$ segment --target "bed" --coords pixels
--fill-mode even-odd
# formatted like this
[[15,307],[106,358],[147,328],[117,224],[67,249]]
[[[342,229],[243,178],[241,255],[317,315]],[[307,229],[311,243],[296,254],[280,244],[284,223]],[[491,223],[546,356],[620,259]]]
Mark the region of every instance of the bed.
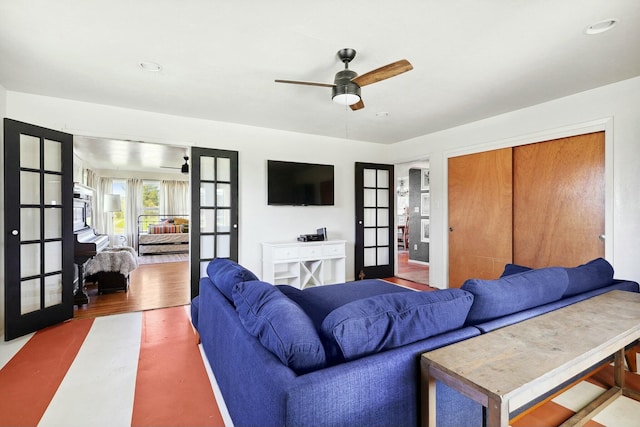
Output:
[[189,249],[189,219],[187,215],[164,215],[138,215],[138,237],[137,250],[139,256],[143,255],[177,253],[188,253]]

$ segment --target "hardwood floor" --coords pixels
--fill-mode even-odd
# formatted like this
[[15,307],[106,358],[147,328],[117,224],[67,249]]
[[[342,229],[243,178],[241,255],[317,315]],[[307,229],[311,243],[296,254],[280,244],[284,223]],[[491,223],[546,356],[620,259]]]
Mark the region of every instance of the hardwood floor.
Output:
[[429,266],[419,263],[409,262],[408,256],[409,252],[405,250],[399,250],[398,253],[397,277],[398,277],[415,282],[427,285],[429,284]]
[[188,261],[167,263],[139,265],[130,275],[130,283],[128,292],[120,291],[98,295],[97,284],[86,284],[90,303],[80,308],[74,306],[74,318],[83,318],[154,309],[188,304],[190,300],[190,288],[189,265]]

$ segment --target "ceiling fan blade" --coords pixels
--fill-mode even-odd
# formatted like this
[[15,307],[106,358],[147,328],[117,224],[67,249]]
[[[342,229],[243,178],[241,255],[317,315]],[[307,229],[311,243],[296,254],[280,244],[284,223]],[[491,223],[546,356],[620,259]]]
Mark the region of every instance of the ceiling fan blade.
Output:
[[352,81],[361,87],[387,79],[403,73],[412,70],[413,66],[407,60],[403,59],[376,69],[356,77]]
[[315,86],[326,87],[333,87],[336,85],[334,84],[323,83],[311,82],[300,81],[286,80],[276,79],[275,82],[280,83],[294,84],[303,85]]
[[358,102],[350,106],[350,108],[354,111],[364,108],[365,106],[361,98]]

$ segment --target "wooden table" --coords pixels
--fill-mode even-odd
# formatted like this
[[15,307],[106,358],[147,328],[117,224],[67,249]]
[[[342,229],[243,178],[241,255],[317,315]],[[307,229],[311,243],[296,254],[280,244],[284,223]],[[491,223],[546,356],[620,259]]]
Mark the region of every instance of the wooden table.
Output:
[[510,415],[546,398],[575,380],[613,355],[615,385],[563,425],[581,425],[622,394],[640,401],[640,394],[624,387],[624,348],[640,338],[640,293],[612,291],[546,314],[423,354],[421,358],[422,384],[422,426],[436,426],[436,381],[440,381],[485,407],[486,426],[508,427]]

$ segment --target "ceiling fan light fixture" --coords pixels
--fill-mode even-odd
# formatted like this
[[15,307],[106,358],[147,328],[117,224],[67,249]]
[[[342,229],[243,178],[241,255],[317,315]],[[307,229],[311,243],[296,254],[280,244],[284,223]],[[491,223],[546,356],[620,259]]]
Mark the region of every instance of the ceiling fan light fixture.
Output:
[[360,91],[360,87],[355,84],[351,83],[352,84],[334,86],[332,90],[332,100],[337,103],[343,105],[348,106],[353,105],[357,103],[361,100]]
[[190,173],[189,172],[189,166],[188,161],[189,157],[188,156],[184,156],[185,163],[181,166],[181,173],[186,174]]

